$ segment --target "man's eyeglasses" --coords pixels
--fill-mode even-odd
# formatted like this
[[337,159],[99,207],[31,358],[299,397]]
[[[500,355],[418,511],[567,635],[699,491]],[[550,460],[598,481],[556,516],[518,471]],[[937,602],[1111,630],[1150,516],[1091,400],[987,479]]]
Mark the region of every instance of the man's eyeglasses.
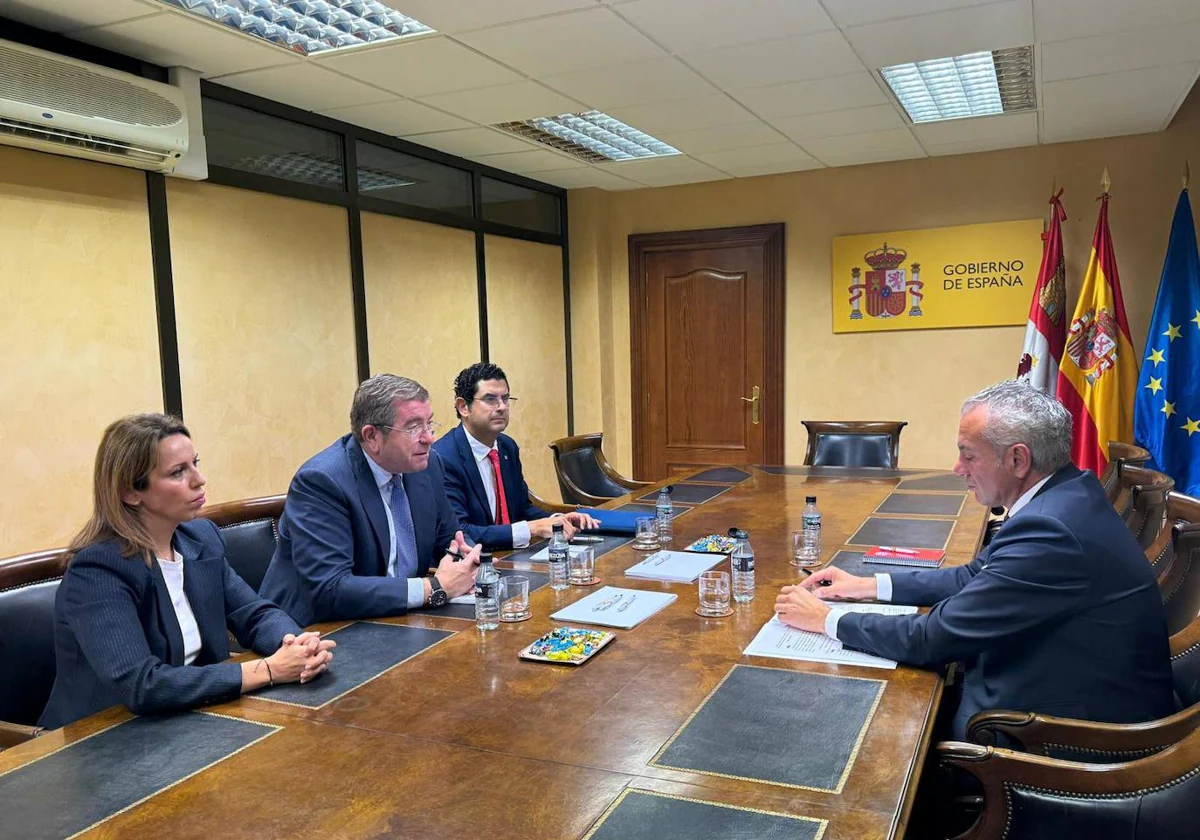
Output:
[[483,403],[489,407],[494,409],[502,405],[509,405],[517,402],[518,398],[508,395],[499,396],[492,394],[488,394],[474,399]]
[[384,425],[378,426],[377,428],[401,433],[413,440],[418,440],[425,432],[434,437],[442,427],[441,423],[432,421],[427,424],[413,423],[400,428]]

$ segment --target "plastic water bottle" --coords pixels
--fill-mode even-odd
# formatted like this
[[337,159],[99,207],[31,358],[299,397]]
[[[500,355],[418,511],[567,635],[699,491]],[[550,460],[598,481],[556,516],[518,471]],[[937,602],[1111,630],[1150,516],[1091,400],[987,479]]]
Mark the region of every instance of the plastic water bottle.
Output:
[[553,523],[552,528],[552,535],[548,551],[550,582],[551,590],[565,590],[569,588],[569,545],[564,535],[562,523]]
[[475,612],[477,629],[481,631],[489,631],[497,629],[499,624],[498,582],[500,577],[494,567],[492,555],[488,553],[480,553],[480,566],[476,576],[475,597]]
[[670,495],[674,486],[666,486],[661,489],[656,504],[656,510],[657,528],[660,546],[668,549],[673,538],[673,506]]
[[806,496],[806,504],[802,516],[802,533],[801,560],[815,564],[820,561],[821,547],[821,514],[817,506],[817,496]]
[[749,542],[748,534],[743,530],[731,529],[729,534],[738,540],[731,557],[733,594],[733,601],[742,603],[752,601],[755,595],[755,558],[753,550]]

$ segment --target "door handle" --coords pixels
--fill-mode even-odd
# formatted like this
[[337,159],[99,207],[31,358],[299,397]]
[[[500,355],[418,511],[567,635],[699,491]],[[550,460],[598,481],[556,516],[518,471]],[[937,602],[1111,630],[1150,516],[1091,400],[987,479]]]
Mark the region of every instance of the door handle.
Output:
[[740,399],[745,402],[751,403],[752,409],[752,423],[759,426],[760,420],[760,387],[756,385],[752,389],[752,397],[741,397]]

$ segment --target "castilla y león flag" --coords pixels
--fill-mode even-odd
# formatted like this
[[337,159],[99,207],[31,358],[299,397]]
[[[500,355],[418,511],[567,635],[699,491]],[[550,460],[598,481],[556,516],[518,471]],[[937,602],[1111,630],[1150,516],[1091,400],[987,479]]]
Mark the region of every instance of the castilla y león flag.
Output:
[[1108,192],[1101,197],[1102,202],[1089,260],[1080,295],[1068,329],[1064,354],[1060,364],[1057,397],[1071,413],[1073,430],[1072,459],[1079,468],[1101,472],[1107,466],[1109,441],[1132,441],[1133,401],[1138,372],[1120,288],[1114,251],[1108,223]]
[[1061,224],[1067,216],[1060,202],[1061,189],[1049,199],[1052,206],[1049,230],[1043,234],[1044,247],[1042,261],[1032,299],[1022,352],[1017,371],[1017,377],[1052,395],[1056,394],[1059,368],[1065,342],[1065,273]]

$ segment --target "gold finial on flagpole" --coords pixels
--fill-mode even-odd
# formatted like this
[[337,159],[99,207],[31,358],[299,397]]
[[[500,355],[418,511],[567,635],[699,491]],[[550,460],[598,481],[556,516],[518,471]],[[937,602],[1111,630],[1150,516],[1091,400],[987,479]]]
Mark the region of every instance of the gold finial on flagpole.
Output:
[[1111,180],[1107,166],[1103,169],[1101,183],[1103,194],[1108,194],[1111,186]]
[[1185,159],[1184,169],[1182,177],[1182,186],[1184,190],[1188,189],[1190,178],[1190,169],[1188,161]]

